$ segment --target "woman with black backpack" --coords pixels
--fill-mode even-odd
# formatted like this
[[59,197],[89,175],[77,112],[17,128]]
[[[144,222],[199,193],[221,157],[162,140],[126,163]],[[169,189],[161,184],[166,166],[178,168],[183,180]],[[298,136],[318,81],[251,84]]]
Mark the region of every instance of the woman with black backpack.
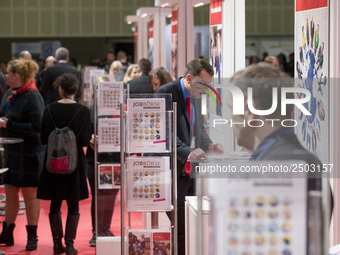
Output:
[[[77,148],[77,163],[73,172],[65,174],[60,170],[60,173],[52,172],[50,168],[51,164],[47,149],[42,173],[38,188],[38,199],[51,200],[49,217],[54,245],[54,254],[60,254],[66,251],[67,255],[77,254],[78,252],[73,245],[76,234],[79,218],[79,201],[88,198],[88,190],[85,169],[86,171],[86,165],[83,147],[88,146],[91,138],[91,126],[90,113],[87,107],[81,105],[74,101],[74,97],[78,89],[78,81],[75,75],[67,73],[58,77],[55,84],[58,88],[61,99],[49,105],[44,111],[41,130],[41,140],[43,144],[47,144],[49,150],[49,138],[56,128],[62,129],[66,127],[72,130],[76,138]],[[65,238],[66,250],[62,243],[63,232],[60,208],[63,200],[67,200],[68,212],[66,224]]]

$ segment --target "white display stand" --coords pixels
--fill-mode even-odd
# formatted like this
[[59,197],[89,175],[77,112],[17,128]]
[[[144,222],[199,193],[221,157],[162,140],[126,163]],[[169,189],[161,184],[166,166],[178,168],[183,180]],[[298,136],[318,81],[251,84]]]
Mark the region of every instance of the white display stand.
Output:
[[[121,82],[99,82],[99,84],[94,84],[96,80],[93,80],[94,102],[94,134],[96,135],[94,141],[94,153],[95,181],[96,196],[98,195],[98,189],[120,189],[120,181],[115,179],[115,168],[120,166],[120,162],[113,162],[109,161],[101,162],[98,159],[98,154],[112,153],[113,152],[119,153],[120,151],[119,128],[120,130],[119,106],[124,102],[123,83]],[[120,250],[121,238],[113,236],[97,236],[98,232],[96,230],[96,254],[105,255],[112,254],[112,250]],[[100,166],[105,167],[110,167],[111,171],[110,178],[108,179],[108,183],[101,183],[100,178]],[[95,202],[95,215],[96,229],[98,229],[98,201],[97,196]]]
[[104,255],[105,254],[112,254],[112,250],[113,251],[117,252],[117,254],[119,253],[121,248],[120,247],[121,238],[119,237],[97,237],[96,242],[96,254]]
[[[151,240],[155,240],[161,243],[165,240],[171,250],[175,250],[174,254],[177,254],[176,244],[177,240],[177,229],[176,225],[177,219],[177,191],[176,182],[173,182],[173,189],[172,200],[168,197],[161,200],[170,200],[173,205],[174,211],[173,229],[159,225],[158,216],[159,211],[171,211],[171,206],[158,209],[150,203],[153,201],[158,202],[150,195],[156,195],[156,192],[160,192],[161,184],[156,182],[162,179],[162,174],[158,171],[165,170],[173,174],[172,179],[176,180],[176,171],[169,171],[170,164],[169,159],[163,158],[172,155],[173,159],[173,169],[176,169],[176,162],[177,158],[176,151],[172,149],[176,144],[176,103],[172,104],[171,95],[167,94],[150,95],[144,94],[138,95],[131,95],[127,101],[127,108],[125,113],[122,105],[120,110],[121,122],[120,130],[121,152],[121,169],[121,181],[122,185],[121,192],[121,235],[130,239],[125,243],[121,243],[120,253],[123,255],[128,254],[130,240],[134,240],[133,236],[141,240],[145,233],[145,241],[151,234]],[[151,228],[148,228],[147,224],[143,223],[143,229],[136,229],[132,227],[129,219],[128,227],[125,224],[125,217],[124,213],[125,203],[128,203],[129,217],[131,212],[143,212],[143,221],[147,216],[148,212],[151,212]],[[151,138],[152,132],[155,127],[158,138]],[[155,244],[153,243],[145,249],[153,249]],[[167,188],[171,194],[171,186],[167,185],[162,188]],[[141,147],[136,151],[136,147],[143,144],[148,146]],[[165,144],[159,148],[159,143]],[[162,132],[162,125],[166,126]],[[146,250],[149,252],[154,252],[154,250]],[[157,147],[156,151],[153,147]],[[169,175],[167,179],[171,179]],[[174,243],[173,248],[171,244]]]
[[[185,225],[186,251],[186,255],[197,255],[199,246],[197,242],[198,240],[197,234],[199,230],[197,222],[198,222],[198,205],[196,196],[187,196],[185,202]],[[203,200],[203,228],[208,230],[208,224],[209,218],[208,218],[210,211],[210,205],[207,200]],[[207,245],[204,246],[204,250],[203,254],[208,255],[209,250]],[[204,240],[208,240],[209,236],[208,237],[208,232],[205,231],[203,235]]]

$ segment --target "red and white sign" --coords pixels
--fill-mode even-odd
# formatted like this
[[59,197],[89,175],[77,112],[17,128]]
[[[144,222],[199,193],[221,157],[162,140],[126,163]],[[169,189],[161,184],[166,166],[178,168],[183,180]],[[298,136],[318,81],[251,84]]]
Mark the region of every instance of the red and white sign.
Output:
[[138,40],[138,26],[136,22],[135,27],[134,38],[134,42],[137,42]]
[[299,0],[301,1],[296,1],[296,12],[303,11],[320,8],[327,7],[328,7],[328,0],[305,0],[303,1]]
[[222,0],[211,0],[210,9],[210,26],[213,26],[222,24]]
[[161,232],[159,233],[154,233],[153,236],[153,240],[156,241],[164,241],[169,240],[170,242],[170,232]]
[[152,18],[149,22],[149,39],[152,39],[153,38],[154,24],[154,19]]
[[177,29],[178,13],[178,8],[174,8],[172,11],[171,23],[172,33],[173,34],[177,34]]
[[171,71],[171,75],[175,80],[177,77],[177,60],[178,54],[177,56],[178,42],[178,5],[174,5],[172,9],[171,26]]

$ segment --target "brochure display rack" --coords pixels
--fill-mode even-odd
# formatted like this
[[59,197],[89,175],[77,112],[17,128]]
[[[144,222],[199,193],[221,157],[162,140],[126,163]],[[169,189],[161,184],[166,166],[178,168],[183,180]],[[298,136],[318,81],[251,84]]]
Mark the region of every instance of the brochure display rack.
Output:
[[[147,254],[156,254],[159,250],[163,254],[175,251],[175,247],[172,246],[176,239],[176,225],[177,219],[172,221],[174,226],[158,226],[158,220],[154,220],[150,229],[134,229],[129,220],[129,226],[125,226],[124,210],[126,201],[126,206],[129,216],[131,212],[151,212],[152,217],[158,218],[158,212],[169,212],[173,208],[176,213],[176,187],[172,187],[171,179],[176,179],[176,171],[170,171],[172,167],[176,167],[176,150],[171,149],[176,145],[176,135],[171,131],[176,129],[176,119],[174,116],[176,113],[176,104],[172,105],[171,95],[167,94],[138,94],[128,98],[126,104],[126,109],[120,106],[120,150],[126,152],[121,154],[121,181],[122,185],[121,194],[121,236],[126,236],[126,242],[121,242],[121,254],[125,255],[136,251]],[[170,157],[171,155],[173,160],[171,167]]]
[[[112,81],[112,77],[101,73],[92,71],[90,78],[93,85],[94,96],[93,100],[94,126],[94,162],[95,172],[94,176],[95,190],[95,209],[96,249],[96,254],[109,254],[112,249],[115,245],[119,247],[121,238],[112,236],[110,228],[114,210],[114,204],[117,197],[118,191],[121,187],[120,143],[120,106],[124,101],[124,87],[123,82],[118,82]],[[107,81],[97,82],[98,76]]]
[[169,157],[147,157],[141,158],[127,158],[126,161],[127,176],[126,180],[127,196],[127,210],[132,212],[135,211],[171,211],[171,174],[169,162]]

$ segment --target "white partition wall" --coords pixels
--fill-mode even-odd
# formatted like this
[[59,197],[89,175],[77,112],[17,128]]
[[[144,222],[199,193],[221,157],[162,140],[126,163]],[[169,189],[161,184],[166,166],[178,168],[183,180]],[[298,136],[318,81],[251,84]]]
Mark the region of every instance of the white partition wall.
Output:
[[175,57],[174,63],[176,63],[176,74],[173,74],[174,78],[178,78],[184,74],[186,65],[190,60],[194,59],[195,54],[194,53],[195,48],[194,45],[194,24],[193,9],[196,4],[205,4],[209,3],[209,0],[200,0],[202,1],[194,0],[155,0],[155,6],[162,7],[162,8],[172,6],[172,13],[177,13],[177,19],[171,23],[177,26],[177,38],[177,43],[175,43],[177,48],[177,53]]
[[135,47],[135,52],[137,53],[135,57],[136,63],[141,59],[143,58],[147,58],[148,54],[148,41],[147,43],[148,35],[148,30],[147,26],[148,22],[148,17],[142,17],[131,15],[129,15],[125,17],[125,22],[129,24],[135,23],[135,28],[137,32],[135,36],[137,40]]
[[[232,76],[237,71],[245,67],[245,0],[224,0],[222,6],[222,51],[223,59],[222,72],[224,81]],[[210,136],[213,141],[223,142],[225,152],[228,153],[236,150],[235,139],[230,125],[220,125],[220,127],[210,127]],[[215,118],[229,119],[231,115],[228,111],[227,107],[225,106],[228,100],[226,89],[222,95],[222,102],[224,102],[222,112],[222,116],[217,116],[213,114],[210,114],[210,122],[211,124]],[[220,137],[224,137],[223,141],[221,141]],[[219,87],[223,87],[223,83]]]
[[146,37],[149,33],[149,38],[145,41],[149,41],[148,46],[147,52],[149,53],[149,59],[152,55],[153,63],[153,68],[159,67],[161,66],[166,67],[166,37],[165,33],[166,29],[165,30],[166,24],[166,18],[171,12],[171,8],[151,7],[144,7],[137,10],[136,14],[140,17],[148,17],[149,27],[153,31],[146,31]]
[[[340,136],[339,132],[340,120],[339,112],[340,106],[340,89],[338,80],[340,77],[340,44],[339,46],[340,34],[339,28],[340,20],[340,0],[335,0],[330,2],[330,64],[329,62],[330,70],[330,78],[335,79],[334,85],[330,87],[330,135],[330,163],[333,163],[336,168],[336,170],[340,163]],[[333,185],[334,207],[333,212],[333,225],[331,229],[330,240],[331,245],[335,245],[340,244],[340,200],[338,194],[340,194],[340,178],[334,178],[332,183]]]

